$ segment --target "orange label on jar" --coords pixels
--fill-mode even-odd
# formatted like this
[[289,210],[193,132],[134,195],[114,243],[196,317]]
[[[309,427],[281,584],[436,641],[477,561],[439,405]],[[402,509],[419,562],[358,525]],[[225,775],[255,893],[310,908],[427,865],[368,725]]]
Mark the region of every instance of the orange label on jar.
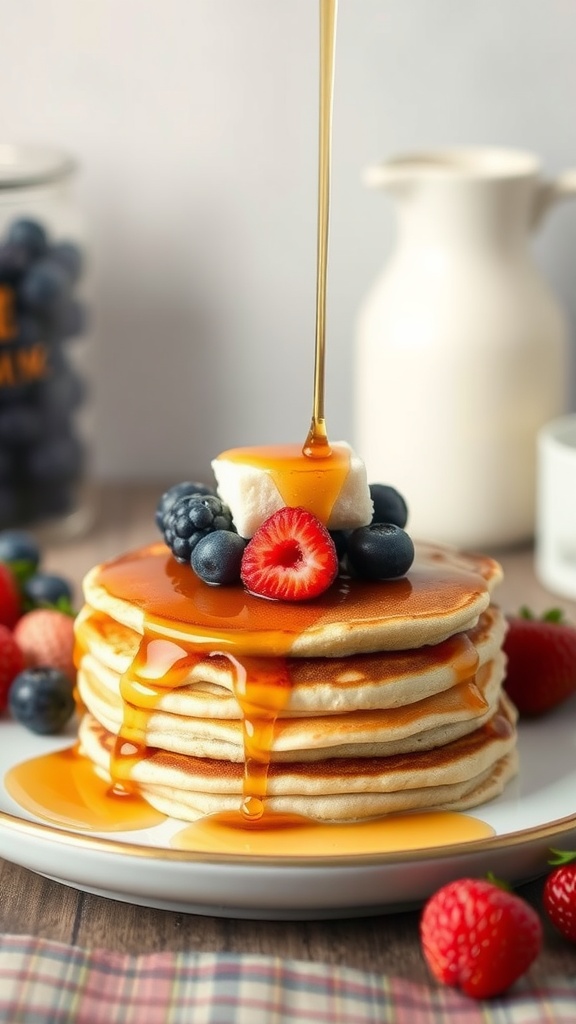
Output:
[[0,285],[0,342],[4,342],[13,339],[16,334],[16,328],[14,316],[14,294],[11,288],[5,285]]

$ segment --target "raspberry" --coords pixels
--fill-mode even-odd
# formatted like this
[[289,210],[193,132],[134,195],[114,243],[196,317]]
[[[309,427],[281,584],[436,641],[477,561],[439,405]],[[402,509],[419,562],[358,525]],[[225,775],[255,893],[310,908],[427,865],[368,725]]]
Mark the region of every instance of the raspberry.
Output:
[[182,496],[165,513],[163,519],[163,533],[165,541],[177,561],[189,564],[192,552],[199,540],[216,530],[236,532],[232,523],[232,516],[228,507],[215,495],[201,495],[196,493]]
[[335,545],[327,529],[313,514],[302,508],[284,507],[272,515],[261,525],[247,545],[242,559],[241,578],[248,590],[259,596],[286,601],[298,601],[310,599],[323,593],[335,579],[338,569],[338,558]]

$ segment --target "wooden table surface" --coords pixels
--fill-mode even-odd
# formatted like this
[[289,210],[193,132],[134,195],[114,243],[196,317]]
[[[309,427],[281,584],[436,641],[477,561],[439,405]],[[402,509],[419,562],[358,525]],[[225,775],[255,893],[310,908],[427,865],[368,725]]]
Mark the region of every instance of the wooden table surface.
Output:
[[[418,912],[412,912],[368,918],[330,921],[282,922],[231,920],[143,908],[81,892],[41,877],[5,861],[0,861],[0,927],[4,932],[28,934],[81,945],[88,948],[103,947],[117,951],[139,953],[163,950],[249,952],[326,962],[406,976],[418,980],[429,980],[418,945]],[[103,491],[97,525],[88,537],[45,548],[45,567],[69,576],[78,587],[84,573],[95,563],[137,545],[156,539],[153,517],[158,488],[115,488]],[[507,575],[499,594],[501,606],[508,612],[527,602],[537,611],[559,603],[576,617],[576,605],[552,599],[534,580],[531,551],[527,549],[498,554]],[[576,950],[546,925],[544,950],[531,971],[530,978],[538,982],[560,974],[573,976],[576,966]],[[539,907],[542,882],[534,882],[519,891]]]

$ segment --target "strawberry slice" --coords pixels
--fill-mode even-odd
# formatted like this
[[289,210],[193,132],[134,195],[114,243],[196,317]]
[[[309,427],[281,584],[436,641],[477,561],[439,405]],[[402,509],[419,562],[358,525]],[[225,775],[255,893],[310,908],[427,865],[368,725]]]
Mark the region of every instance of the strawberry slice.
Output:
[[338,571],[338,559],[334,543],[326,527],[310,512],[300,507],[283,507],[264,521],[247,545],[241,562],[241,579],[249,591],[259,596],[284,601],[302,601],[316,597],[325,591],[335,579]]

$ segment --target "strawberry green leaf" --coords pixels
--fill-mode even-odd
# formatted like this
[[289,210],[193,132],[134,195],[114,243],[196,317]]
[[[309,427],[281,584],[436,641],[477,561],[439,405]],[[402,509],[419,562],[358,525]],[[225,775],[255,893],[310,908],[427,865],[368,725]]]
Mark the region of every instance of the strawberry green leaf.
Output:
[[564,851],[550,848],[550,853],[555,856],[547,862],[552,866],[557,866],[570,863],[576,861],[576,851]]
[[17,560],[5,564],[15,579],[20,589],[26,581],[37,572],[37,565],[33,562],[29,560]]
[[562,623],[564,620],[564,613],[562,609],[557,608],[553,608],[544,613],[541,618],[543,622],[558,623]]
[[492,884],[504,891],[509,892],[513,892],[512,888],[509,883],[503,880],[496,877],[490,870],[486,875],[486,879]]

